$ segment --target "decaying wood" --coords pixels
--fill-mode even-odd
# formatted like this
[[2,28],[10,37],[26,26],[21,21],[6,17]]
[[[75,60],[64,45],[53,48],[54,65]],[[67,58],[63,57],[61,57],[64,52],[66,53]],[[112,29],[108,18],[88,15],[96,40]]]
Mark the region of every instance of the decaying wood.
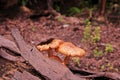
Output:
[[16,43],[17,43],[21,52],[21,56],[32,65],[35,69],[37,71],[42,75],[50,79],[51,80],[86,80],[75,75],[65,66],[58,62],[53,61],[50,59],[42,55],[42,53],[38,51],[35,47],[31,47],[31,46],[26,44],[23,38],[20,34],[19,30],[17,29],[12,29],[12,34],[15,39]]
[[21,57],[19,57],[8,54],[5,50],[1,49],[0,50],[0,56],[10,61],[15,61],[13,62],[19,61],[23,62],[25,60]]
[[[107,78],[112,80],[120,80],[120,74],[117,73],[112,73],[112,72],[95,72],[95,71],[89,71],[89,70],[81,70],[78,68],[74,66],[69,66],[70,70],[75,74],[80,76],[84,78],[92,78],[93,79],[93,78],[96,78],[99,77],[99,79],[101,78],[102,79],[104,77],[104,78]],[[84,75],[83,74],[84,74]],[[83,76],[82,75],[83,75]]]
[[7,39],[0,35],[0,47],[3,47],[12,51],[15,53],[20,54],[21,53],[18,48],[14,42]]
[[20,52],[18,48],[14,42],[9,40],[4,37],[0,35],[0,56],[10,61],[19,61],[17,60],[22,61],[23,61],[25,60],[20,57],[15,56],[11,55],[5,51],[8,50],[14,53],[15,54],[20,54]]
[[10,80],[42,80],[38,78],[39,77],[34,76],[28,72],[25,71],[22,73],[18,71],[15,71],[13,78]]

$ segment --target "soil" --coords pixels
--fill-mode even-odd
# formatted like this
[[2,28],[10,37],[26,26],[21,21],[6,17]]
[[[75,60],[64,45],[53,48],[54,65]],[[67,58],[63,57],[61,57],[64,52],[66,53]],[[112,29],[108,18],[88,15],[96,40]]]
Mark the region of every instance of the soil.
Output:
[[[86,52],[86,56],[77,61],[71,58],[71,59],[68,64],[69,65],[74,65],[82,70],[101,71],[115,72],[120,74],[120,32],[120,24],[117,24],[117,26],[111,25],[111,23],[109,23],[109,25],[104,22],[100,22],[92,21],[92,33],[90,34],[93,34],[93,32],[96,26],[99,26],[101,31],[100,34],[100,41],[94,43],[90,43],[92,42],[88,40],[90,39],[83,41],[84,34],[83,36],[83,34],[86,26],[87,25],[83,22],[87,19],[83,17],[76,17],[78,18],[72,17],[63,17],[62,19],[58,18],[54,18],[50,16],[44,16],[33,19],[28,18],[30,17],[20,16],[16,16],[18,17],[11,18],[1,17],[0,20],[0,35],[1,35],[9,39],[10,40],[14,41],[14,40],[11,35],[11,29],[13,28],[17,28],[20,30],[21,34],[24,38],[27,44],[29,44],[33,46],[35,46],[40,43],[50,39],[51,38],[56,38],[61,39],[65,41],[71,42],[77,46],[83,48]],[[11,62],[6,60],[1,57],[0,58],[0,77],[4,77],[3,75],[10,71],[12,69],[18,69],[20,70],[25,69],[29,70],[32,68],[29,66],[25,67],[27,66],[24,64],[15,65],[19,63],[17,63]],[[96,56],[94,55],[94,51],[96,47],[100,48],[98,49],[103,51],[102,56]],[[106,44],[111,44],[113,48],[113,51],[111,52],[106,52],[105,50]],[[43,52],[43,54],[46,54],[46,52]]]

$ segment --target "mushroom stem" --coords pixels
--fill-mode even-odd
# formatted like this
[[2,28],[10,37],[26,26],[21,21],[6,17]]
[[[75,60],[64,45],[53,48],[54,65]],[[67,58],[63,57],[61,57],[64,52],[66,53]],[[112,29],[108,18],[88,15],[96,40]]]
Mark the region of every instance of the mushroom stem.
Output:
[[60,62],[60,63],[64,62],[57,56],[53,55],[52,50],[53,49],[49,49],[48,52],[48,57],[52,59],[54,59]]
[[53,53],[51,47],[48,51],[48,57],[54,56],[53,55]]
[[66,56],[63,63],[65,66],[67,64],[70,58],[70,54],[69,56]]

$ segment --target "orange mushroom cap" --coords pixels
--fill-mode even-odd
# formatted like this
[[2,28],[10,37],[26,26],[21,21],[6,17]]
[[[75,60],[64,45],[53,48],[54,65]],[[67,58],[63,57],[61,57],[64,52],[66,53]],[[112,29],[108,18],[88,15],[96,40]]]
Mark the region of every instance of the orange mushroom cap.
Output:
[[37,49],[41,51],[45,51],[49,50],[49,45],[45,44],[46,45],[39,45],[38,44]]
[[54,39],[51,43],[42,45],[38,45],[37,48],[38,49],[41,51],[46,51],[50,49],[50,48],[53,49],[54,49],[58,52],[64,55],[74,57],[81,57],[85,56],[85,51],[82,49],[76,46],[70,42],[65,42],[62,40],[58,39]]
[[59,46],[56,50],[58,51],[56,52],[61,52],[59,53],[63,54],[67,56],[76,57],[81,57],[85,56],[85,51],[82,49],[78,47],[77,47],[71,43],[69,42],[65,42]]
[[64,42],[64,41],[59,39],[55,39],[49,44],[50,48],[54,49],[60,47],[58,46]]

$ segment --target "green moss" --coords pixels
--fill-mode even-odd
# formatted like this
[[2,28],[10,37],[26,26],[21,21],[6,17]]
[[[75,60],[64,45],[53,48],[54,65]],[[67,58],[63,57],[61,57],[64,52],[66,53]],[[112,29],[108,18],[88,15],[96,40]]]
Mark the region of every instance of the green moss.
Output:
[[35,28],[34,25],[31,29],[31,31],[35,31]]
[[80,66],[80,59],[76,57],[75,57],[71,59],[73,60],[73,62],[78,66]]
[[103,55],[103,51],[101,49],[100,51],[98,47],[96,47],[93,51],[95,57],[99,57]]
[[101,30],[100,27],[95,27],[94,33],[92,37],[91,38],[92,43],[93,42],[97,42],[100,41],[101,37],[100,39],[100,34]]
[[63,18],[60,16],[56,19],[60,22],[63,22]]
[[88,40],[90,39],[91,33],[91,22],[87,21],[89,22],[85,22],[87,23],[83,33],[83,41]]
[[113,52],[114,49],[113,48],[111,44],[106,44],[105,51],[106,53]]
[[103,70],[105,70],[105,66],[103,64],[100,68]]

